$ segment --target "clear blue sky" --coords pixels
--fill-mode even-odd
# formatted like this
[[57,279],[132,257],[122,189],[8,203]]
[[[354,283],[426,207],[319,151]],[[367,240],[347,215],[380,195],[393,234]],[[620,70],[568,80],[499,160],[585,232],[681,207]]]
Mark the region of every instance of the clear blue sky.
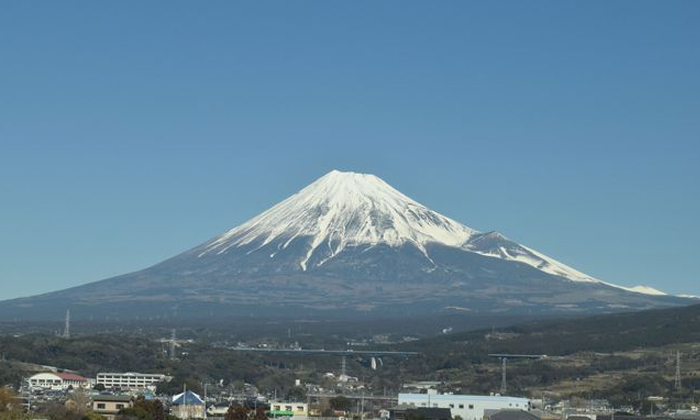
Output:
[[257,214],[332,169],[374,173],[418,201],[478,230],[495,230],[599,278],[625,285],[647,284],[674,293],[700,294],[700,186],[700,2],[696,1],[401,1],[99,2],[5,2],[0,19],[0,296],[10,298],[64,288],[140,269],[185,250]]

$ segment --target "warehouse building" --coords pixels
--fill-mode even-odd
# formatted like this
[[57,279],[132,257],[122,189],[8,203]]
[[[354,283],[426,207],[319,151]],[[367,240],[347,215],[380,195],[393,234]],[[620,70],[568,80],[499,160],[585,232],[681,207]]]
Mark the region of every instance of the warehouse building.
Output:
[[482,420],[487,411],[507,409],[530,411],[530,403],[528,399],[522,398],[499,396],[482,396],[427,393],[428,394],[399,394],[398,404],[416,407],[435,408],[446,408],[450,409],[452,417],[459,416],[464,420]]

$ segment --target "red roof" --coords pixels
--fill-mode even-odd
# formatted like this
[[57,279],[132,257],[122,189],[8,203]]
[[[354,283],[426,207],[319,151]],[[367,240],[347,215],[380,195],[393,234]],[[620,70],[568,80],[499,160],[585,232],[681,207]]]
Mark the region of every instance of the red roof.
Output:
[[56,377],[57,376],[64,380],[75,381],[87,381],[87,379],[79,375],[71,373],[56,373]]

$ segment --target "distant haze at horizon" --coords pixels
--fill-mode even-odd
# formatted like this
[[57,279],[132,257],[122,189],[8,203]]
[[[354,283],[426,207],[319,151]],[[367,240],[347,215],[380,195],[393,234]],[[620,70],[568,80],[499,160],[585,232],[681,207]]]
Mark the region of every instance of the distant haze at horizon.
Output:
[[698,192],[700,143],[700,59],[695,41],[700,38],[700,3],[621,2],[549,2],[537,8],[516,2],[502,4],[390,2],[275,4],[275,10],[256,4],[206,3],[195,8],[166,2],[141,5],[137,13],[125,4],[11,4],[0,18],[3,90],[0,100],[0,255],[0,300],[32,295],[74,286],[145,268],[232,228],[287,197],[333,169],[375,174],[416,201],[479,231],[494,230],[599,279],[627,286],[645,284],[672,294],[700,294],[700,282],[695,271],[700,250],[700,196]]

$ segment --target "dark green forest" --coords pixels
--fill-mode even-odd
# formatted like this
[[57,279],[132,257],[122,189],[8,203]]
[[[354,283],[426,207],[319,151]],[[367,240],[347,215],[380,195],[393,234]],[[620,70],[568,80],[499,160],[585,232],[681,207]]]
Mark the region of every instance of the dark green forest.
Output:
[[[539,360],[517,361],[508,366],[509,388],[513,393],[524,394],[569,381],[615,372],[615,390],[582,388],[576,391],[582,396],[595,397],[610,396],[621,401],[637,398],[642,395],[668,394],[672,387],[668,375],[673,372],[665,346],[679,346],[700,343],[700,306],[554,321],[539,321],[508,327],[491,328],[432,337],[398,344],[372,345],[374,349],[416,351],[418,356],[384,358],[382,368],[370,370],[368,357],[347,357],[348,372],[366,382],[374,392],[397,392],[402,383],[417,380],[442,380],[446,390],[469,393],[487,393],[497,391],[500,384],[500,362],[489,353],[540,354],[548,356]],[[199,390],[204,383],[220,383],[232,387],[245,383],[255,384],[263,391],[291,392],[295,378],[308,383],[322,383],[324,372],[339,372],[340,358],[326,355],[309,356],[282,354],[264,354],[232,351],[220,342],[225,332],[193,327],[185,330],[192,340],[179,346],[176,360],[170,360],[166,344],[152,339],[162,333],[162,328],[156,334],[147,330],[84,334],[68,339],[42,333],[0,335],[0,384],[17,385],[22,377],[35,368],[27,364],[50,365],[92,376],[101,371],[136,371],[165,373],[174,377],[173,381],[160,387],[161,392],[176,392],[186,382],[189,389]],[[322,329],[315,334],[310,330],[295,333],[313,346],[344,349],[343,332]],[[261,329],[259,339],[287,344],[292,330],[281,324],[267,330]],[[679,397],[693,397],[687,393],[700,385],[694,372],[688,371],[684,379],[688,391]],[[699,351],[684,350],[688,367],[700,361]],[[634,357],[624,353],[637,349],[657,349]]]

